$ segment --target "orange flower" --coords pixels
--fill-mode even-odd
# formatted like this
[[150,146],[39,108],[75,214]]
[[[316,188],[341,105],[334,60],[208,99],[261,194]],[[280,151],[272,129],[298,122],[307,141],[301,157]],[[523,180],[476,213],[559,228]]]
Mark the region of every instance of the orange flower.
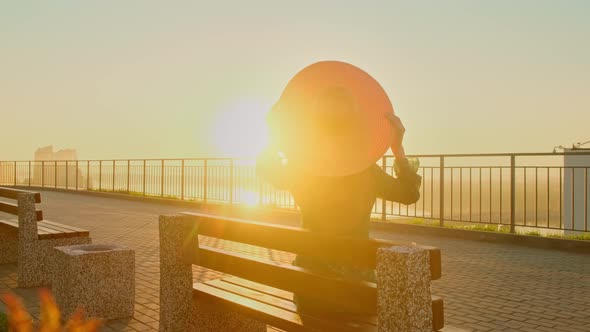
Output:
[[1,296],[2,300],[5,304],[7,308],[8,312],[7,314],[8,318],[9,330],[17,332],[28,332],[32,331],[32,320],[29,314],[24,308],[20,299],[11,293],[6,293]]
[[[39,294],[41,305],[41,318],[38,332],[97,332],[103,322],[95,319],[84,320],[84,314],[82,309],[77,310],[66,324],[62,331],[60,311],[54,299],[49,290],[45,289],[41,289]],[[9,330],[15,332],[33,332],[32,318],[24,308],[20,299],[11,293],[6,293],[1,296],[2,301],[5,303],[8,310],[8,316]]]
[[39,328],[39,332],[61,332],[61,317],[59,309],[56,304],[49,290],[45,289],[40,289],[39,294],[41,305],[41,319]]
[[80,308],[73,314],[69,321],[66,325],[65,331],[70,332],[93,332],[98,331],[102,323],[100,320],[92,319],[84,321],[84,311]]

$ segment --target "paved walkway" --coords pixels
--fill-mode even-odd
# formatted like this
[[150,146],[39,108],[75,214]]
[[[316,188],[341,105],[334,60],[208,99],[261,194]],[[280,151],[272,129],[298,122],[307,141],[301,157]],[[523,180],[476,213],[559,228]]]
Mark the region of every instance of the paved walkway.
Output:
[[[386,239],[432,245],[441,248],[443,255],[443,279],[434,282],[433,292],[445,298],[446,324],[474,331],[590,331],[590,255],[528,248],[517,246],[422,236],[410,236],[381,232],[373,235]],[[135,316],[131,319],[108,321],[104,331],[152,331],[158,329],[159,303],[159,251],[157,218],[161,214],[170,214],[189,209],[150,203],[137,202],[65,193],[43,192],[42,208],[46,219],[88,229],[94,242],[118,242],[136,250],[136,297]],[[0,292],[10,290],[22,296],[31,311],[37,313],[36,289],[16,289],[16,266],[12,264],[0,265]],[[285,260],[291,259],[288,255],[275,256],[270,250],[254,250],[254,253]],[[195,279],[216,277],[204,270],[196,270]],[[249,252],[253,248],[240,248]]]

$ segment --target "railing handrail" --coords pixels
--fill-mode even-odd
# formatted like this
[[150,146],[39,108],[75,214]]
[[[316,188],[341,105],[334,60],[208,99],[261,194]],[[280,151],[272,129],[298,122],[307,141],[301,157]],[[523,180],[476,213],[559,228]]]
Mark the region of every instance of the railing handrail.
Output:
[[[405,214],[401,206],[383,202],[374,206],[373,213],[380,214],[382,219],[395,215],[412,217],[409,208],[413,209],[413,217],[420,217],[416,212],[420,203],[422,217],[440,221],[441,227],[445,221],[505,225],[507,220],[513,233],[518,226],[552,229],[588,231],[590,224],[588,220],[590,165],[576,163],[569,165],[566,157],[590,156],[590,149],[576,149],[562,152],[500,153],[413,154],[407,156],[428,159],[420,168],[423,197],[418,203],[405,207]],[[201,200],[205,203],[214,201],[232,204],[255,200],[260,204],[292,208],[296,206],[291,196],[280,190],[274,190],[255,174],[254,157],[216,157],[202,158],[103,159],[75,160],[0,161],[0,184],[47,188],[79,189],[119,192],[131,194]],[[395,156],[387,155],[380,159],[380,165],[386,172],[393,172],[390,162]],[[530,163],[530,157],[546,157],[527,165],[519,165],[518,160]],[[535,190],[528,196],[533,198],[534,211],[527,199],[529,189]],[[476,208],[480,218],[472,217],[472,208]],[[555,162],[551,157],[562,157],[563,164]],[[538,204],[542,204],[547,208],[539,213]],[[533,216],[534,225],[529,226],[527,222]],[[555,223],[559,212],[559,227]],[[583,224],[577,224],[583,215]],[[482,176],[487,176],[486,181],[482,183]],[[472,188],[476,194],[474,201],[472,194]],[[464,210],[463,197],[467,199]],[[236,163],[241,160],[249,161],[245,163]],[[555,190],[557,180],[560,188]],[[559,211],[556,208],[559,196]],[[481,158],[467,160],[459,158]]]
[[[408,154],[408,157],[419,158],[437,158],[441,157],[458,158],[481,157],[516,157],[569,156],[590,155],[590,149],[573,149],[577,152],[525,152],[503,153],[467,153],[433,154]],[[39,162],[43,161],[48,162],[71,162],[78,161],[84,162],[113,161],[117,162],[130,161],[177,161],[190,160],[194,161],[215,160],[221,161],[224,160],[252,160],[256,158],[253,156],[251,157],[200,157],[178,158],[130,158],[126,159],[118,158],[92,159],[70,159],[48,160],[0,160],[1,163],[28,162]],[[385,155],[384,158],[393,158],[393,155]]]

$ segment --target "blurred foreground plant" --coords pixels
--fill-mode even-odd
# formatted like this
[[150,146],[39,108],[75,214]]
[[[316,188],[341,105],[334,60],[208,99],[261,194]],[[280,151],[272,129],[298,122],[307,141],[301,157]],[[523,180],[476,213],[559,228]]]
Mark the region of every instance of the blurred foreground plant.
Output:
[[[97,332],[102,322],[95,319],[85,320],[83,310],[79,309],[75,312],[62,329],[60,312],[50,292],[46,289],[41,289],[39,294],[41,305],[40,321],[38,327],[38,332]],[[32,332],[34,328],[32,318],[24,308],[20,299],[12,293],[6,293],[1,296],[2,301],[4,302],[7,308],[8,324],[9,331],[18,332]]]

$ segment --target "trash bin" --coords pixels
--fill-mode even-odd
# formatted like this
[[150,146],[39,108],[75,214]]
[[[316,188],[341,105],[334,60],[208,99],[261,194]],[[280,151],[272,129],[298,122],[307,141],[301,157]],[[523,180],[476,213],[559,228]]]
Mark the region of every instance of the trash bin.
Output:
[[56,253],[56,266],[52,289],[57,303],[65,319],[69,318],[77,308],[82,307],[88,317],[94,317],[106,320],[133,316],[135,291],[135,256],[133,250],[116,244],[86,244],[78,245],[55,247]]

